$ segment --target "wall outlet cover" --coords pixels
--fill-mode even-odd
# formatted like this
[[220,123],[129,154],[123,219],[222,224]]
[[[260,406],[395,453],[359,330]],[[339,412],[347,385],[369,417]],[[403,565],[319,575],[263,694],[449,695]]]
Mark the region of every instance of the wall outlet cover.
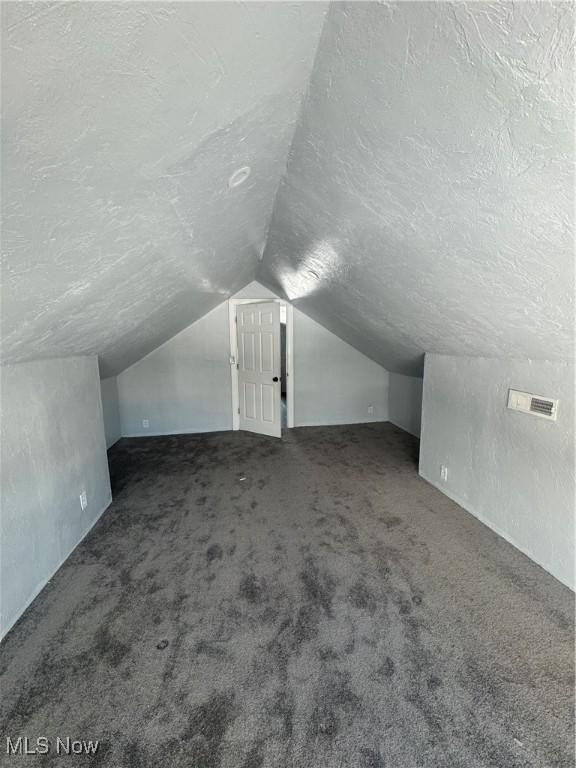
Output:
[[85,490],[84,490],[80,493],[80,497],[79,495],[81,509],[82,511],[86,509],[87,505],[87,495]]
[[440,470],[440,474],[441,480],[446,481],[447,481],[448,477],[448,467],[445,465],[441,465]]
[[369,405],[368,408],[368,415],[373,416],[374,414],[374,407],[373,405]]
[[143,419],[142,422],[142,427],[146,429],[150,428],[149,427],[149,419]]

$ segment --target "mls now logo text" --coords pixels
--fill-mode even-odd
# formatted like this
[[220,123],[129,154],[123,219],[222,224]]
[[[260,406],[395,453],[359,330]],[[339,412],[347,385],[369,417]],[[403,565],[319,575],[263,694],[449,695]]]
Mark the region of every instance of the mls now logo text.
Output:
[[51,740],[47,737],[41,736],[34,739],[24,736],[20,736],[14,738],[6,737],[6,754],[13,755],[43,755],[51,753],[59,755],[94,755],[98,750],[99,744],[99,740],[78,740],[67,737],[62,738],[58,736],[55,740]]

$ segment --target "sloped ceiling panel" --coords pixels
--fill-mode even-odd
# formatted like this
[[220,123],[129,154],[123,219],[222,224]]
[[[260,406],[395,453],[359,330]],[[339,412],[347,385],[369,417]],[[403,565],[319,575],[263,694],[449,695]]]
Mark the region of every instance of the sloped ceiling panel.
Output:
[[301,124],[296,132],[286,176],[279,191],[259,280],[293,300],[302,310],[390,370],[418,375],[424,352],[494,357],[567,358],[572,356],[574,133],[574,24],[572,3],[398,3],[338,3],[331,6],[324,28]]
[[[2,362],[12,362],[41,357],[98,353],[104,375],[120,371],[209,310],[254,277],[264,246],[273,205],[326,11],[323,3],[212,3],[91,2],[85,3],[3,3],[3,246]],[[248,166],[251,173],[241,185],[230,186],[232,174]]]

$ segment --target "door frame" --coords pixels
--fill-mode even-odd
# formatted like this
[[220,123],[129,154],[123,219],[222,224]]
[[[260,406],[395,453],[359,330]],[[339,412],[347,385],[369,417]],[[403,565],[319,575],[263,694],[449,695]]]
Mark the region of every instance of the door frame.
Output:
[[292,429],[294,425],[294,345],[293,322],[293,305],[281,299],[272,298],[236,299],[232,298],[228,300],[229,308],[230,363],[232,392],[232,404],[233,430],[239,430],[240,426],[239,405],[239,394],[237,360],[238,355],[237,340],[236,307],[241,304],[246,304],[268,302],[273,302],[286,307],[286,368],[287,386],[286,395],[287,417],[287,428]]

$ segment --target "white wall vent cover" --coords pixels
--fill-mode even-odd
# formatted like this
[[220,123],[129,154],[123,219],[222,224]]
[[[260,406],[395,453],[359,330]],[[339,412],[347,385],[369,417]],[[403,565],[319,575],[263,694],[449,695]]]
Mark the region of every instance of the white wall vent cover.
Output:
[[528,393],[510,389],[508,393],[508,408],[548,419],[555,421],[557,417],[558,401],[547,397]]

